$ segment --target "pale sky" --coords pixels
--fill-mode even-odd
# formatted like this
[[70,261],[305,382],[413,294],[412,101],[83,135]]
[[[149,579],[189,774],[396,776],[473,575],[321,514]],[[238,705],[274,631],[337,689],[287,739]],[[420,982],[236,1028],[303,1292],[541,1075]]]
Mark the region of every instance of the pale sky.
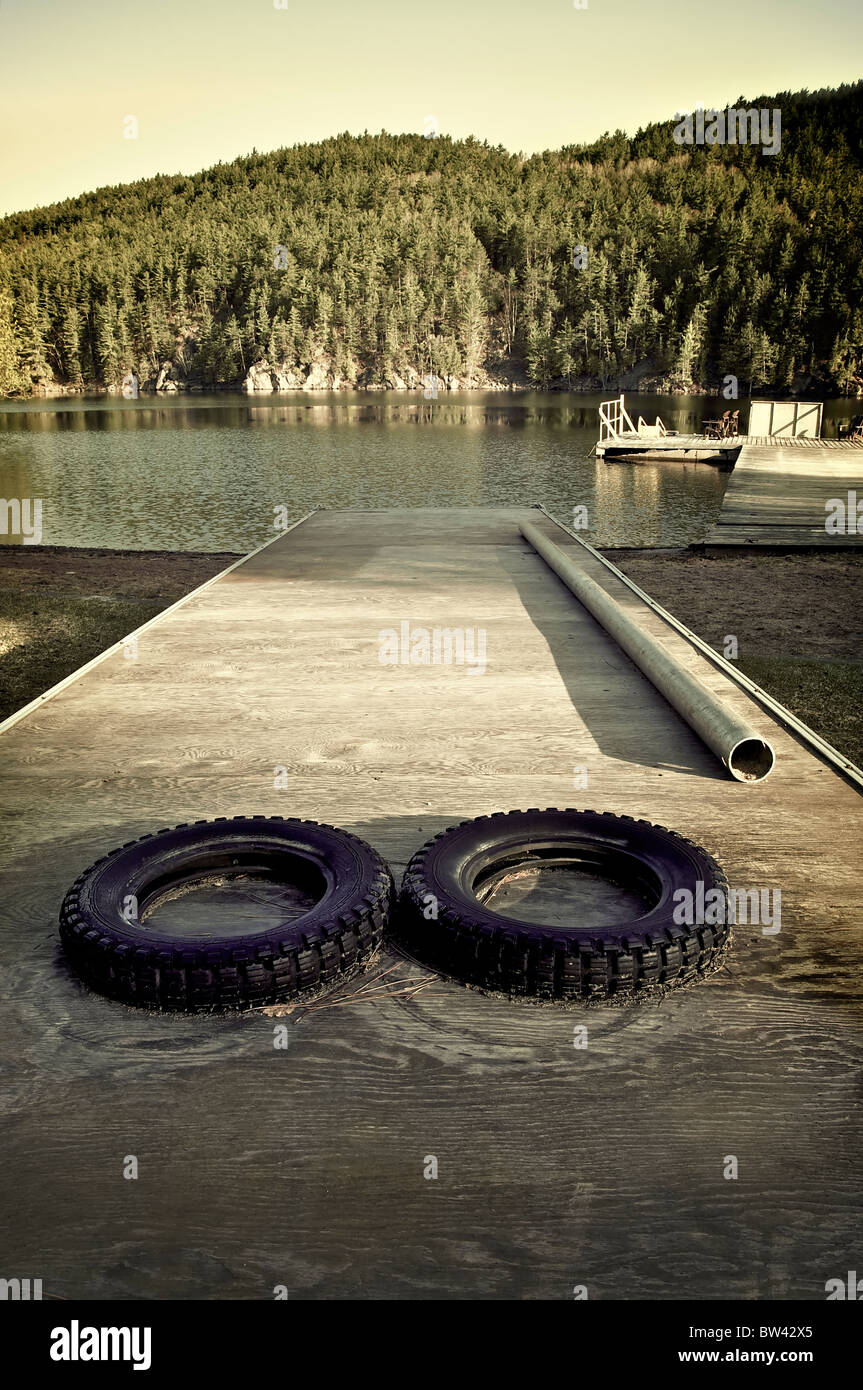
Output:
[[[834,86],[863,76],[863,2],[855,0],[587,0],[588,9],[576,9],[572,0],[430,0],[426,5],[398,0],[287,0],[287,9],[277,9],[273,0],[148,0],[129,6],[120,0],[0,0],[0,215],[157,173],[191,173],[239,155],[322,139],[342,132],[422,132],[427,117],[435,116],[440,133],[480,138],[525,153],[591,140],[610,128],[630,131],[701,103],[709,107],[780,90]],[[137,118],[138,139],[123,138],[124,118]]]

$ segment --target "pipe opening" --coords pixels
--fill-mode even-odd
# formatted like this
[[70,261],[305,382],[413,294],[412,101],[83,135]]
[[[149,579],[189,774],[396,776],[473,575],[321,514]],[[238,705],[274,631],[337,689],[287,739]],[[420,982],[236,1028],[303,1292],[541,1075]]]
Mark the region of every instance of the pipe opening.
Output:
[[767,742],[759,738],[743,739],[733,747],[729,755],[727,765],[733,777],[740,781],[750,781],[761,780],[767,776],[774,766],[775,756],[772,746]]

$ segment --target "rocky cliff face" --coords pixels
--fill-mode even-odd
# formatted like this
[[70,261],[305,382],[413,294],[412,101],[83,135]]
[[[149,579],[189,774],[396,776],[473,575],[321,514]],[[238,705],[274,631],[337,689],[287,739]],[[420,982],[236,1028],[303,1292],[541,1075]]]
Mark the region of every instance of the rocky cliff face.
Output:
[[448,392],[463,390],[484,390],[531,389],[531,384],[522,370],[511,363],[501,364],[500,369],[479,369],[470,377],[462,375],[437,375],[411,365],[399,371],[381,372],[352,359],[347,366],[339,366],[333,357],[319,350],[310,362],[301,365],[273,362],[261,357],[253,362],[240,379],[208,384],[195,374],[193,360],[187,372],[182,362],[163,361],[141,385],[141,392],[148,393],[198,392],[225,389],[257,395],[299,390],[311,392],[349,390],[422,392],[429,400]]
[[383,374],[369,370],[356,370],[349,376],[340,373],[331,359],[322,354],[305,367],[272,366],[267,360],[260,360],[251,365],[240,384],[240,389],[249,393],[269,393],[291,390],[319,391],[337,391],[341,389],[413,391],[421,390],[430,398],[448,391],[467,389],[493,390],[511,388],[513,382],[495,378],[482,370],[471,378],[455,376],[443,377],[428,373],[423,374],[411,365],[400,374],[393,372]]
[[[488,368],[480,368],[470,377],[463,375],[435,375],[411,365],[398,372],[365,368],[355,359],[342,371],[332,357],[319,351],[310,363],[302,364],[273,363],[262,357],[251,364],[241,378],[211,382],[194,373],[194,358],[188,368],[181,353],[175,361],[165,360],[140,381],[140,394],[205,393],[226,390],[258,395],[300,391],[313,392],[357,391],[422,393],[427,400],[462,391],[550,391],[615,394],[621,391],[636,391],[645,394],[718,396],[722,383],[686,380],[656,369],[648,359],[617,377],[570,376],[539,385],[528,378],[522,366],[511,360],[499,360]],[[70,384],[51,380],[33,387],[32,395],[52,397],[79,394],[121,394],[121,385]],[[793,384],[781,387],[785,397],[819,398],[822,386],[812,376],[800,374]],[[850,384],[849,395],[863,396],[863,379]],[[756,394],[770,395],[766,388]]]

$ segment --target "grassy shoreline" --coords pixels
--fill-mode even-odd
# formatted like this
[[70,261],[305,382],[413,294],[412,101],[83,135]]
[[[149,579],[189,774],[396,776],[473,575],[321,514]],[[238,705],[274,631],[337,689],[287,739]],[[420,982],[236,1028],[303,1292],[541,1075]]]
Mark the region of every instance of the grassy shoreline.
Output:
[[0,547],[0,720],[5,718],[236,560],[238,555],[141,551],[132,552],[52,546]]
[[[603,551],[625,573],[720,652],[734,636],[740,668],[852,760],[863,765],[863,553],[781,553],[710,556],[687,550],[627,550]],[[20,546],[0,548],[0,720],[10,714],[239,558],[235,552],[197,553]]]

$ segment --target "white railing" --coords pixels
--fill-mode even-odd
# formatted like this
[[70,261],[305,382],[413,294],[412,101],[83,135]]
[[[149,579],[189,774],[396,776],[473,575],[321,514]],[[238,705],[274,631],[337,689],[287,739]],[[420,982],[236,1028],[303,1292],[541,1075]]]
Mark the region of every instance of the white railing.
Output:
[[617,399],[601,403],[599,407],[600,427],[600,443],[610,439],[616,439],[626,435],[637,435],[638,431],[634,425],[625,407],[625,398],[623,394]]

